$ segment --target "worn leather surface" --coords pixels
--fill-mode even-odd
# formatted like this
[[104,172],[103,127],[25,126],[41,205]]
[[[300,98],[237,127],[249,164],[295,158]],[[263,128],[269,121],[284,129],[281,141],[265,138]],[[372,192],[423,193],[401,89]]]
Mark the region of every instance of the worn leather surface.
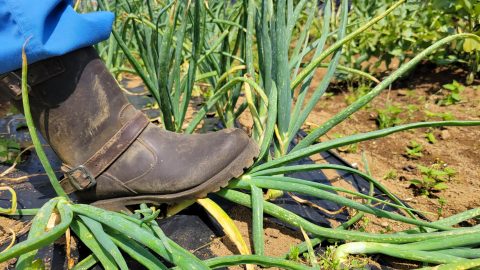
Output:
[[[188,136],[166,131],[150,123],[145,130],[128,150],[106,171],[98,179],[96,188],[83,196],[107,198],[132,194],[165,194],[179,192],[197,186],[212,177],[232,162],[248,143],[248,137],[242,130],[224,130],[213,133],[193,135]],[[111,193],[112,187],[115,187],[116,193]]]
[[60,182],[63,189],[68,194],[78,190],[84,190],[96,184],[95,178],[96,178],[101,174],[125,152],[143,131],[150,122],[148,118],[142,113],[140,111],[136,111],[134,117],[129,120],[117,131],[115,135],[110,138],[98,151],[79,167],[75,167],[73,168],[66,165],[62,166],[62,170],[65,174],[65,177]]
[[[60,157],[66,164],[75,166],[82,164],[87,160],[99,149],[121,128],[120,113],[128,103],[126,99],[118,89],[117,83],[109,73],[93,48],[85,48],[57,58],[65,68],[64,72],[39,84],[31,86],[31,93],[30,104],[33,118],[37,127]],[[123,117],[132,117],[132,113]],[[35,65],[43,63],[39,62]]]
[[[31,87],[31,108],[36,126],[65,164],[72,168],[85,163],[100,149],[128,122],[139,112],[126,99],[115,81],[97,55],[93,48],[85,48],[57,58],[65,68],[65,72]],[[175,193],[195,187],[212,178],[234,161],[245,149],[249,143],[249,137],[240,129],[229,129],[207,134],[186,135],[169,132],[149,122],[134,142],[97,177],[97,183],[94,187],[82,192],[77,195],[85,200],[93,201],[103,199],[148,194],[164,194]]]

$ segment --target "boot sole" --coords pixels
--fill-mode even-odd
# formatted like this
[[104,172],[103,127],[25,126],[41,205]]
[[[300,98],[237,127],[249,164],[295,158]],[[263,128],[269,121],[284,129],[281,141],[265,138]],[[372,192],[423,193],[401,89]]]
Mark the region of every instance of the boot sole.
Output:
[[257,158],[259,154],[259,149],[256,143],[251,138],[244,151],[233,161],[221,171],[211,178],[200,185],[190,189],[177,193],[153,195],[145,195],[125,197],[96,201],[91,205],[104,209],[114,211],[129,211],[127,206],[136,205],[143,203],[147,203],[157,205],[164,203],[172,203],[194,199],[205,198],[209,193],[216,192],[228,185],[229,181],[242,175],[246,169],[253,165],[255,158]]

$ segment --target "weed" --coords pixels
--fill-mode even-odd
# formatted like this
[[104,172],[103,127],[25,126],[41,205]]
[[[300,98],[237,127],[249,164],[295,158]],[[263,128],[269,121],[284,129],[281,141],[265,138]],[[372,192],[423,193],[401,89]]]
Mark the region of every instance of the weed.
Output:
[[15,160],[20,152],[20,147],[19,143],[14,140],[6,138],[0,138],[0,162],[10,164],[12,164]]
[[413,98],[418,97],[418,95],[416,89],[407,89],[405,95],[407,96],[405,97]]
[[410,105],[407,105],[408,118],[411,119],[413,118],[413,114],[419,110],[418,106],[413,104],[408,104]]
[[313,258],[314,261],[316,258],[314,255],[312,259],[311,255],[307,252],[303,252],[305,253],[302,253],[302,257],[305,258],[305,262],[311,262]]
[[447,200],[443,197],[439,197],[438,200],[438,201],[440,205],[437,210],[438,218],[442,218],[443,216],[443,212],[444,208],[447,204]]
[[392,233],[394,231],[391,225],[392,224],[388,224],[383,228],[385,229],[380,230],[380,233],[386,234],[388,233]]
[[367,85],[361,85],[357,87],[352,87],[350,91],[349,90],[350,94],[345,95],[345,101],[347,105],[349,105],[353,103],[361,97],[368,93],[371,89],[371,87]]
[[368,217],[364,216],[361,220],[360,224],[359,222],[359,226],[358,230],[361,232],[365,232],[370,222],[370,219]]
[[[407,89],[405,92],[405,96],[409,98],[410,99],[415,100],[421,103],[425,102],[426,98],[424,95],[419,95],[417,90],[415,89]],[[410,105],[413,106],[418,107],[415,105]]]
[[447,189],[448,187],[446,183],[450,181],[456,174],[455,170],[447,166],[442,162],[437,162],[432,165],[428,167],[417,165],[423,178],[419,179],[413,179],[409,182],[417,189],[418,194],[426,196],[431,196],[436,192]]
[[403,111],[403,109],[398,106],[390,104],[389,104],[383,109],[378,109],[377,112],[378,114],[376,120],[377,124],[380,129],[382,129],[395,126],[402,123],[403,122],[401,118],[400,119],[400,115]]
[[[336,149],[340,152],[349,153],[357,153],[358,151],[358,143],[355,143],[340,147]],[[344,137],[344,135],[336,133],[332,135],[334,136],[333,137],[337,139],[340,138]]]
[[295,245],[296,246],[291,246],[289,252],[287,256],[288,260],[296,261],[299,262],[301,261],[300,256],[300,252],[299,247]]
[[431,131],[426,132],[425,135],[426,140],[431,144],[435,144],[437,141],[437,140],[433,132],[434,131],[429,130]]
[[383,179],[386,180],[395,180],[397,178],[398,174],[396,170],[394,169],[391,170],[384,175]]
[[411,159],[417,159],[424,156],[422,152],[423,150],[423,146],[419,143],[414,140],[412,140],[408,146],[406,148],[406,156]]
[[455,119],[455,118],[450,112],[442,113],[441,112],[437,113],[428,111],[425,111],[425,112],[427,119],[437,119],[439,118],[443,120],[444,121],[450,121]]
[[351,258],[348,261],[347,266],[346,264],[347,269],[365,269],[369,262],[368,258],[360,256],[355,256]]
[[321,269],[330,270],[334,270],[341,269],[341,266],[339,261],[334,258],[334,253],[337,246],[331,245],[332,246],[327,246],[325,251],[323,255],[319,257],[319,265]]
[[448,91],[445,97],[438,101],[438,105],[445,106],[447,106],[455,104],[461,102],[462,98],[460,93],[464,91],[465,87],[459,83],[455,80],[450,84],[447,84],[443,85],[444,90]]

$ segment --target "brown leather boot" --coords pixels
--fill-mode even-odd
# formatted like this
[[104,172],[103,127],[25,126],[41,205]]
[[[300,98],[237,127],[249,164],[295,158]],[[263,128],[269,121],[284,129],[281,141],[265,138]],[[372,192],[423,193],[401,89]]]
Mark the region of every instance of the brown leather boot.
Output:
[[[258,147],[241,129],[228,129],[217,132],[205,134],[183,135],[167,131],[151,123],[143,113],[133,107],[127,100],[93,48],[84,48],[68,54],[39,62],[29,66],[30,106],[36,126],[64,163],[65,178],[60,183],[67,193],[75,192],[78,197],[87,202],[93,202],[97,206],[113,210],[121,209],[125,206],[143,203],[152,203],[156,204],[205,197],[207,193],[217,191],[228,184],[229,180],[242,174],[243,170],[252,165],[254,159],[258,154]],[[18,101],[21,97],[18,72],[14,72],[0,78],[0,89]]]

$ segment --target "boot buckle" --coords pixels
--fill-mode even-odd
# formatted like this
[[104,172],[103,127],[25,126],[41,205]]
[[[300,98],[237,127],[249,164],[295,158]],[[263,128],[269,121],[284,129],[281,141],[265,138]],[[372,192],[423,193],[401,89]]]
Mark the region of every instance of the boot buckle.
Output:
[[73,187],[77,190],[80,191],[87,189],[96,185],[96,181],[95,178],[89,171],[85,166],[81,165],[76,167],[75,167],[64,173],[65,176]]
[[[7,93],[9,96],[15,100],[19,100],[21,99],[22,91],[21,86],[22,80],[20,76],[14,72],[10,72],[2,75],[0,75],[0,89],[4,89],[2,90]],[[30,86],[27,84],[28,91],[30,92]]]

